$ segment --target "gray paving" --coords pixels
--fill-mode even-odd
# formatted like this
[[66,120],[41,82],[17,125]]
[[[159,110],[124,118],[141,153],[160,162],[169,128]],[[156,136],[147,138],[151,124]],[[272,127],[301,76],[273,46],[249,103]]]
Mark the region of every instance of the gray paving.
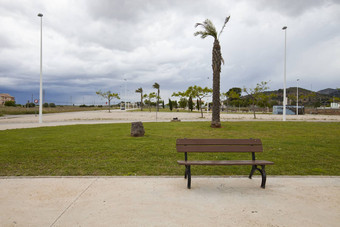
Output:
[[191,190],[186,189],[186,181],[181,177],[32,177],[6,177],[0,178],[0,226],[339,226],[340,220],[340,177],[274,177],[268,176],[266,189],[260,189],[260,178],[249,179],[245,177],[193,177]]

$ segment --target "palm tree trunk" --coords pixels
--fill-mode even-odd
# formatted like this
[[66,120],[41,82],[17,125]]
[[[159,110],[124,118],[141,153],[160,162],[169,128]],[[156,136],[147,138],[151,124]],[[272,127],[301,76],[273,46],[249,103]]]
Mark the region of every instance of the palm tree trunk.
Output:
[[159,110],[159,97],[160,91],[158,87],[158,91],[157,102],[157,113]]
[[201,118],[203,118],[203,114],[202,105],[201,97],[199,100],[199,106],[201,110]]
[[151,113],[151,99],[149,97],[149,110]]
[[220,118],[220,82],[221,62],[222,58],[221,54],[219,41],[215,38],[212,54],[212,59],[213,79],[213,101],[212,114],[212,118],[211,127],[216,128],[217,128],[221,127]]
[[110,111],[110,99],[108,99],[109,107],[109,113]]
[[256,119],[255,106],[255,99],[253,99],[253,109],[254,119]]
[[141,105],[140,103],[141,107],[141,111],[143,111],[143,92],[141,92]]

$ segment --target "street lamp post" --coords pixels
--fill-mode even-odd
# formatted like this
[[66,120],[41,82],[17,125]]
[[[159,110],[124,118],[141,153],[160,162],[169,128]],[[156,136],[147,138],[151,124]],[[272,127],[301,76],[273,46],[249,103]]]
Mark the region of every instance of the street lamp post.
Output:
[[296,109],[296,115],[298,115],[298,83],[299,79],[297,79],[297,96]]
[[39,123],[42,123],[42,107],[43,103],[41,102],[43,102],[42,91],[42,20],[43,14],[39,13],[37,16],[41,18],[41,31],[40,48],[40,92],[39,96],[40,94],[39,103]]
[[127,89],[127,79],[124,79],[125,83],[125,110],[128,110],[126,109],[127,107],[126,103],[127,101],[127,97],[126,93]]
[[286,101],[287,103],[286,96],[286,47],[287,31],[287,26],[285,26],[281,29],[284,30],[285,30],[285,42],[284,59],[284,84],[283,97],[284,95],[283,100],[283,121],[286,121]]

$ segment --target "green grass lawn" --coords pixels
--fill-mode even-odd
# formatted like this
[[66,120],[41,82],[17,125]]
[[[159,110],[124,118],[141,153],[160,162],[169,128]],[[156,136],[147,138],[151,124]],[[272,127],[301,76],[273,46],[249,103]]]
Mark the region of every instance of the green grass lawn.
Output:
[[[71,112],[86,111],[107,110],[108,110],[108,106],[102,107],[89,107],[69,106],[58,106],[54,107],[43,107],[43,112],[44,114],[49,113],[56,113]],[[28,108],[20,106],[15,107],[1,106],[0,107],[0,116],[9,115],[33,114],[39,114],[39,106]],[[116,107],[111,107],[111,111],[114,108],[118,108]]]
[[[176,152],[175,144],[177,138],[261,138],[264,146],[264,152],[258,155],[256,158],[275,162],[275,165],[267,167],[267,175],[340,175],[340,123],[290,122],[222,122],[223,128],[219,129],[210,128],[210,122],[178,122],[176,123],[144,123],[146,133],[144,137],[136,138],[130,137],[130,124],[79,125],[9,130],[0,131],[0,176],[28,176],[41,175],[62,176],[71,175],[75,176],[96,175],[183,175],[184,167],[177,164],[176,160],[184,159],[184,155]],[[192,166],[192,175],[247,175],[250,171],[251,166]],[[189,159],[217,159],[251,159],[251,154],[211,153],[213,154],[189,154]]]

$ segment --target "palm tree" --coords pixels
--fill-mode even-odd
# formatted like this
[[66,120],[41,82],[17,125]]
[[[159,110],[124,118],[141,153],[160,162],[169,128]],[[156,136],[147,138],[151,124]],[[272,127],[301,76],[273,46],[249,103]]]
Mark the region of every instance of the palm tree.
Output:
[[219,34],[217,32],[215,27],[211,21],[207,19],[202,23],[197,23],[194,27],[201,26],[204,28],[202,31],[198,31],[194,33],[195,36],[200,35],[202,39],[206,38],[208,36],[212,36],[214,39],[212,54],[212,58],[213,80],[213,99],[212,118],[211,127],[217,128],[221,127],[220,118],[220,79],[221,65],[221,61],[224,65],[224,61],[221,54],[221,49],[219,41],[219,37],[223,31],[226,25],[230,18],[229,15],[225,20],[224,24]]
[[143,111],[143,90],[141,86],[140,88],[139,88],[134,92],[142,94],[141,95],[141,101],[140,108],[141,106],[141,111]]
[[157,89],[158,93],[157,94],[157,108],[156,106],[157,109],[157,113],[159,110],[159,106],[160,92],[160,85],[158,83],[154,83],[153,88]]

